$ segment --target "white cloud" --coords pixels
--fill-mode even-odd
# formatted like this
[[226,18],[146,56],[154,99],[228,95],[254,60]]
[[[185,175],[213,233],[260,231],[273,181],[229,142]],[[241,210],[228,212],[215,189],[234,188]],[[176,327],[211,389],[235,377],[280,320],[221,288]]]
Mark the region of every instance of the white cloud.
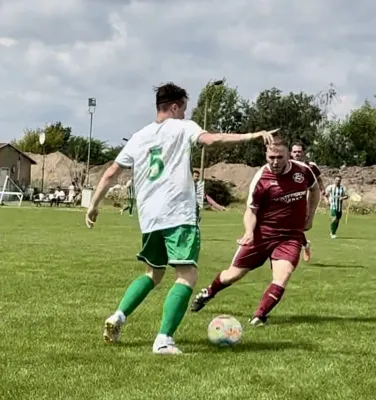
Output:
[[228,2],[221,0],[192,0],[188,2],[168,0],[135,0],[131,1],[109,0],[0,0],[0,79],[2,83],[0,94],[0,141],[20,137],[25,127],[35,128],[56,120],[72,126],[74,133],[86,135],[88,130],[87,97],[96,97],[98,105],[94,121],[94,136],[116,144],[154,117],[153,85],[172,80],[188,89],[193,105],[200,90],[209,79],[226,77],[230,85],[238,87],[242,95],[248,98],[255,98],[259,91],[275,86],[284,91],[304,91],[315,93],[327,89],[330,82],[334,83],[340,94],[341,102],[335,105],[334,112],[342,117],[366,98],[371,98],[376,84],[373,67],[376,63],[374,19],[376,3],[364,0],[361,7],[350,0],[304,2],[297,0],[235,0]]

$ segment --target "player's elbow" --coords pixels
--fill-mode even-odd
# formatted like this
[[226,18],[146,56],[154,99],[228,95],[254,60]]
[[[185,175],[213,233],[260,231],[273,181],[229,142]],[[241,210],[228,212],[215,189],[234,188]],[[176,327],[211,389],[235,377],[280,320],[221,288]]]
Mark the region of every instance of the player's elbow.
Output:
[[112,180],[119,176],[121,169],[120,165],[115,162],[109,167],[108,167],[103,176],[103,179],[108,180]]
[[207,146],[212,146],[220,142],[221,136],[222,135],[217,134],[213,134],[206,132],[202,134],[201,134],[198,141],[199,141],[200,144]]

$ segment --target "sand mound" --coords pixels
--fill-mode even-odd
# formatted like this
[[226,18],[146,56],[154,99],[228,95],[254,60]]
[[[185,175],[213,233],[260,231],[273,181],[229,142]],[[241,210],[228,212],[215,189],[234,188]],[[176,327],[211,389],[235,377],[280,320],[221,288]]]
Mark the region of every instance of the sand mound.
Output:
[[207,169],[204,176],[208,179],[213,178],[221,180],[227,182],[231,183],[236,186],[234,189],[235,193],[243,194],[248,192],[250,183],[253,178],[255,174],[259,169],[259,167],[250,167],[246,165],[242,164],[231,164],[219,163]]
[[[338,169],[324,167],[320,167],[325,187],[333,182],[335,175],[340,174],[343,179],[343,183],[350,192],[355,192],[361,195],[364,202],[369,203],[376,203],[376,166],[364,167],[359,167],[355,166]],[[251,167],[241,164],[231,164],[219,163],[207,169],[205,175],[208,179],[213,178],[229,182],[235,185],[234,191],[236,195],[246,196],[248,192],[250,183],[259,167]]]
[[[350,191],[354,191],[360,194],[365,202],[376,203],[376,166],[369,167],[349,167],[341,169],[335,169],[324,167],[320,167],[325,185],[332,183],[335,175],[339,173],[343,176],[343,183]],[[57,152],[46,155],[45,166],[45,188],[54,188],[59,185],[64,188],[68,187],[75,177],[82,177],[86,170],[86,165],[75,162],[60,152]],[[213,178],[225,181],[234,185],[234,193],[243,197],[247,195],[250,183],[259,167],[252,167],[242,164],[233,164],[219,163],[207,169],[205,174],[206,178]],[[38,164],[31,167],[31,175],[32,185],[39,187],[41,183],[43,159],[42,155],[27,153],[28,156],[35,160]],[[96,186],[105,171],[113,162],[109,162],[103,165],[91,167],[90,172],[90,181],[91,185]],[[131,175],[131,170],[124,170],[118,179],[116,184],[124,185]]]
[[[44,185],[45,188],[55,188],[56,186],[60,186],[64,188],[68,187],[75,178],[81,176],[84,172],[85,166],[72,160],[60,152],[56,152],[45,155]],[[31,181],[33,186],[40,187],[42,179],[43,160],[43,156],[38,154],[26,153],[26,154],[37,162],[37,164],[31,166]]]
[[[44,186],[46,189],[59,187],[66,188],[70,185],[73,180],[81,182],[86,174],[86,165],[72,160],[61,152],[46,154],[45,161]],[[33,186],[40,187],[42,179],[43,160],[43,156],[39,154],[25,153],[38,163],[31,167],[31,181]],[[96,186],[105,171],[113,162],[109,162],[103,165],[90,167],[90,183],[92,186]],[[116,183],[123,185],[125,184],[131,175],[130,170],[124,170],[118,179]]]
[[[96,186],[99,181],[106,170],[107,168],[111,166],[113,162],[111,161],[103,165],[97,166],[95,166],[90,168],[90,183],[95,186]],[[118,184],[123,185],[130,179],[131,175],[131,170],[129,169],[124,169],[122,173],[120,175],[116,182]]]

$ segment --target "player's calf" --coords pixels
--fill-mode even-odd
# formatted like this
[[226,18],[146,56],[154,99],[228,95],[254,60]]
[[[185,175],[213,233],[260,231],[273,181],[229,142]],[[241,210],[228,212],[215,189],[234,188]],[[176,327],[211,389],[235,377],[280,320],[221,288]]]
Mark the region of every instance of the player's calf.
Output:
[[298,254],[294,258],[294,265],[292,262],[285,260],[272,260],[273,279],[272,282],[266,290],[261,300],[255,313],[250,319],[251,325],[255,326],[264,325],[270,313],[282,299],[285,289],[297,262],[296,260],[299,255],[300,249],[298,246],[296,253]]
[[309,262],[311,258],[311,245],[309,241],[307,241],[305,246],[303,248],[303,258],[305,262]]
[[194,299],[191,305],[191,311],[196,312],[200,311],[211,299],[215,297],[217,293],[228,287],[245,276],[248,270],[235,267],[236,266],[231,266],[230,268],[221,272],[214,280],[209,287],[201,289]]

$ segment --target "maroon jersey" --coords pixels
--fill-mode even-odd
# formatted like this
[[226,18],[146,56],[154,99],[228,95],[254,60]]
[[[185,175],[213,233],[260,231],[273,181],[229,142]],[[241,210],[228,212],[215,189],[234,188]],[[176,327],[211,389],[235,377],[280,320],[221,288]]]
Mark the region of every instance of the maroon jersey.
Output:
[[312,162],[313,161],[309,161],[305,163],[311,168],[311,169],[317,180],[321,175],[321,172],[316,163]]
[[296,236],[301,236],[304,231],[307,207],[307,191],[317,183],[316,178],[310,167],[301,162],[290,160],[284,173],[276,175],[270,169],[268,164],[262,167],[255,175],[250,185],[248,203],[249,207],[257,209],[257,222],[254,234],[255,238],[270,237],[277,237],[281,235]]

